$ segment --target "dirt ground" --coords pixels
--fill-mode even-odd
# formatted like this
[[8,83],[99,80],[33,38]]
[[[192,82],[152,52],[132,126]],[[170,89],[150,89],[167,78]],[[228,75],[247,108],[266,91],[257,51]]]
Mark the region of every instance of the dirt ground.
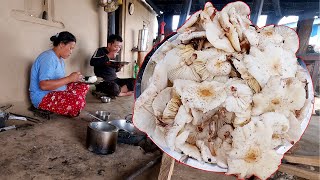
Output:
[[[6,180],[17,179],[112,179],[125,179],[130,175],[148,163],[161,155],[161,151],[155,150],[146,153],[142,147],[125,144],[118,144],[116,151],[112,154],[106,155],[97,155],[88,151],[85,146],[86,132],[87,125],[92,119],[82,111],[81,116],[74,118],[68,118],[61,116],[53,115],[51,120],[43,120],[38,124],[30,123],[31,126],[25,127],[15,130],[10,130],[0,133],[0,179]],[[112,119],[123,118],[132,112],[133,101],[133,97],[120,97],[111,101],[111,103],[103,103],[88,93],[86,111],[93,112],[97,110],[106,110],[112,113]],[[307,129],[301,140],[292,150],[294,154],[315,155],[319,155],[319,116],[313,116]],[[198,179],[202,180],[209,179],[236,179],[233,177],[215,173],[202,171],[180,164],[176,162],[172,177],[172,179]],[[150,180],[157,179],[160,167],[160,163],[158,163],[134,179]],[[32,113],[28,111],[26,106],[17,103],[7,111],[34,117]],[[296,177],[277,172],[273,179],[302,179]],[[21,124],[21,121],[13,120],[9,120],[6,125]],[[319,98],[316,103],[320,103]],[[316,108],[320,109],[320,105]]]

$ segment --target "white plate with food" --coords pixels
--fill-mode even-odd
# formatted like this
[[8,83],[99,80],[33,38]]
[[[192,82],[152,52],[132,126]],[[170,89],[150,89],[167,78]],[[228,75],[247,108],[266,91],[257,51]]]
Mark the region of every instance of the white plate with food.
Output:
[[295,53],[298,48],[299,40],[295,31],[285,26],[267,26],[257,30],[247,18],[251,11],[244,2],[234,2],[229,4],[220,11],[216,10],[211,3],[207,3],[204,9],[192,15],[188,21],[181,27],[175,35],[163,42],[159,48],[147,56],[138,75],[136,86],[136,100],[134,110],[133,121],[136,127],[147,134],[162,150],[175,159],[195,168],[203,170],[236,175],[240,178],[246,178],[255,175],[261,179],[266,179],[277,170],[283,156],[300,138],[309,123],[313,108],[314,97],[312,83],[309,73],[298,62]]

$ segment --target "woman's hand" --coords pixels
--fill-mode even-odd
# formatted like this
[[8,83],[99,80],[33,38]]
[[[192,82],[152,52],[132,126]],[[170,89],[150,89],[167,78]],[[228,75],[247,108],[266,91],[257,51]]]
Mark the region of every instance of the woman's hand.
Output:
[[82,80],[83,78],[83,77],[80,72],[75,72],[71,73],[68,77],[70,82],[78,82]]

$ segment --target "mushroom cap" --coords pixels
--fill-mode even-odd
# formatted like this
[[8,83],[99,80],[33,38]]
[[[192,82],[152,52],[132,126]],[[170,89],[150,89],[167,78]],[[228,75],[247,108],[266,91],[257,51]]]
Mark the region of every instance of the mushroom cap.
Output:
[[182,33],[185,32],[188,28],[192,27],[199,19],[200,15],[202,11],[203,10],[200,10],[191,15],[189,19],[177,30],[178,33]]
[[226,61],[227,59],[225,55],[221,55],[213,57],[207,61],[206,67],[207,69],[210,73],[211,74],[215,76],[224,76],[229,74],[231,70],[231,64],[227,61]]
[[262,179],[266,179],[267,178],[278,169],[279,164],[280,166],[282,156],[277,154],[275,150],[271,148],[272,131],[271,127],[266,126],[263,122],[259,121],[255,123],[252,121],[242,127],[238,127],[234,130],[232,134],[233,138],[233,149],[229,152],[228,165],[228,170],[227,174],[238,174],[238,178],[250,177],[251,175],[255,175]]
[[174,150],[175,148],[175,144],[176,138],[180,130],[184,127],[186,123],[188,123],[192,121],[192,117],[190,113],[188,113],[183,105],[181,105],[176,116],[174,120],[174,124],[172,126],[165,135],[165,139],[168,146],[171,150]]
[[204,141],[200,140],[196,141],[197,148],[198,147],[200,150],[202,159],[206,162],[209,163],[216,163],[216,157],[213,156],[210,151],[209,147],[205,145]]
[[133,117],[133,123],[139,130],[144,132],[150,135],[152,135],[156,127],[156,118],[153,114],[153,110],[151,104],[152,101],[151,101],[145,105],[141,106],[138,108],[135,106]]
[[279,76],[272,76],[268,82],[261,92],[253,96],[253,101],[254,105],[252,111],[252,115],[259,115],[265,112],[271,112],[273,111],[282,113],[287,116],[290,111],[300,110],[304,105],[306,98],[306,92],[303,84],[296,78],[283,78]]
[[183,104],[190,108],[195,108],[200,110],[204,112],[205,113],[217,107],[223,103],[227,97],[226,92],[224,89],[224,85],[221,83],[213,81],[209,82],[205,81],[201,83],[197,83],[193,81],[189,81],[179,80],[181,82],[175,81],[173,86],[177,88],[177,92],[181,97]]
[[298,50],[299,46],[299,38],[295,30],[287,26],[280,25],[282,26],[276,26],[275,28],[275,32],[283,37],[282,47],[287,50],[292,51],[294,53]]
[[244,56],[244,61],[249,73],[258,81],[261,87],[265,86],[271,76],[275,76],[278,75],[284,77],[284,78],[289,77],[295,77],[296,72],[298,64],[297,63],[297,59],[293,53],[287,51],[280,47],[270,44],[262,51],[255,47],[251,47],[250,54]]
[[155,98],[152,104],[153,110],[155,116],[162,116],[163,113],[167,105],[167,104],[171,99],[172,98],[171,93],[173,88],[171,87],[167,87],[158,94]]
[[266,113],[265,113],[260,116],[262,121],[263,121],[265,125],[267,125],[271,127],[273,131],[273,134],[275,134],[279,135],[287,133],[289,129],[289,121],[286,117],[286,116],[280,113],[274,112],[268,112]]
[[251,104],[253,95],[252,91],[250,88],[250,87],[245,84],[241,83],[230,83],[226,86],[227,96],[225,104],[226,109],[230,112],[235,112],[239,113],[244,112],[248,109]]
[[206,36],[208,41],[216,48],[222,50],[226,52],[234,52],[234,49],[229,40],[225,35],[224,37],[224,32],[218,20],[219,14],[219,12],[217,12],[215,17],[214,17],[212,21],[208,21],[208,22],[204,24],[204,28],[206,31]]

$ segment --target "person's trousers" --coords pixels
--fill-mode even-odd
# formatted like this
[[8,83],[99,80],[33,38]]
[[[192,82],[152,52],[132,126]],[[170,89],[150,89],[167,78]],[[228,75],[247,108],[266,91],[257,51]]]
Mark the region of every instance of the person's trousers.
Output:
[[54,91],[47,94],[42,100],[39,105],[39,109],[47,110],[48,111],[63,115],[74,117],[79,115],[81,110],[84,108],[86,103],[85,98],[87,93],[89,89],[89,85],[88,85],[84,83],[71,83],[67,85],[67,89],[64,91]]
[[130,92],[134,90],[134,86],[135,80],[134,78],[120,79],[118,78],[113,81],[105,81],[100,83],[96,85],[96,91],[101,92],[107,95],[108,96],[112,97],[117,96],[119,95],[121,91],[121,86],[122,88],[125,84]]

